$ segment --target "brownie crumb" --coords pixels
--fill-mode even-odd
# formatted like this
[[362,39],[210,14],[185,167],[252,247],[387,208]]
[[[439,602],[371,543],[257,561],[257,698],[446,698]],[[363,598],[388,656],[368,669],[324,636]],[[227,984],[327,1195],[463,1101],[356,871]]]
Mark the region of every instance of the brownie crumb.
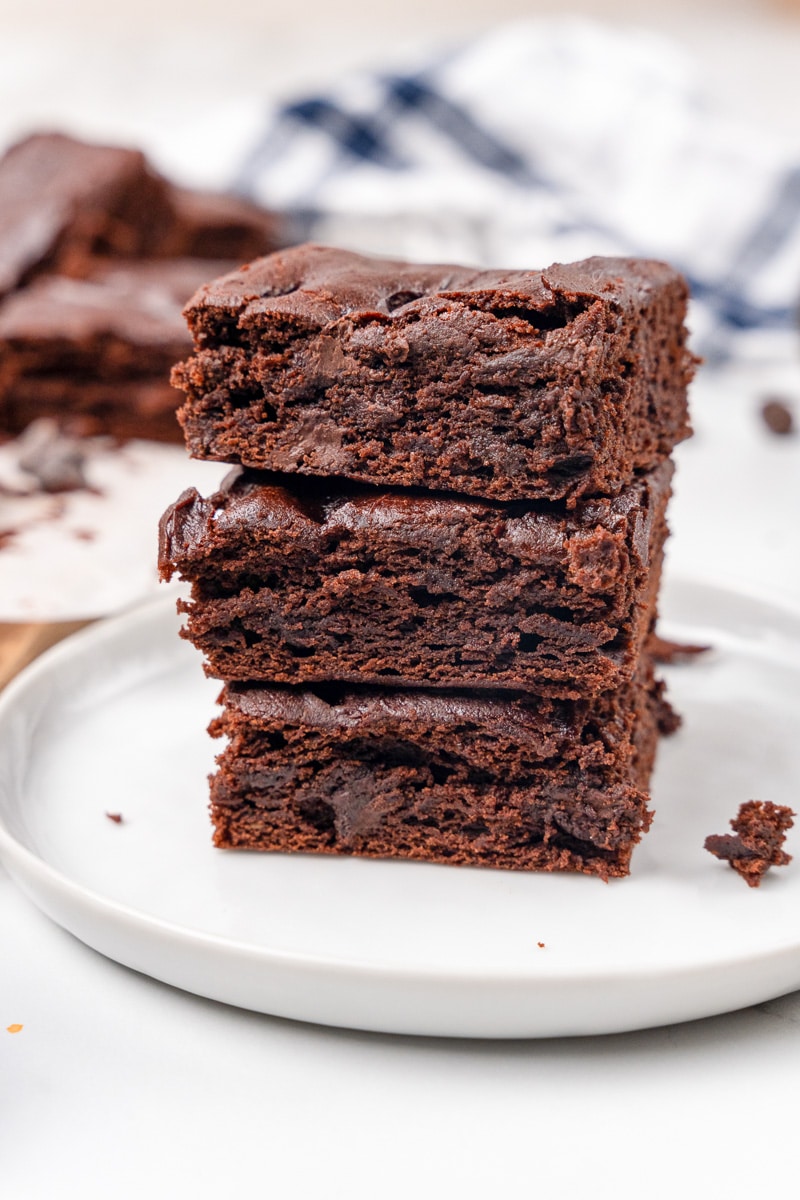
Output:
[[664,737],[672,735],[682,726],[683,718],[673,707],[666,696],[666,687],[663,681],[657,679],[655,683],[654,696],[656,708],[656,716],[658,732]]
[[704,848],[717,857],[728,862],[750,887],[758,887],[763,876],[770,867],[787,865],[791,860],[791,856],[785,853],[782,848],[787,830],[793,826],[795,813],[788,807],[772,803],[752,800],[741,804],[737,817],[730,822],[734,835],[710,835],[705,839]]
[[651,638],[650,646],[653,659],[658,663],[668,665],[685,660],[691,659],[707,652],[712,648],[708,645],[678,643],[653,634]]
[[537,943],[537,947],[541,949],[545,948],[545,943],[540,941],[538,942]]
[[21,469],[35,478],[41,490],[47,493],[58,493],[86,489],[88,485],[84,472],[86,450],[79,440],[64,433],[55,420],[43,418],[32,423],[18,441],[20,451],[19,464]]
[[770,397],[763,402],[760,410],[762,418],[766,426],[776,435],[785,436],[794,433],[795,427],[792,408],[787,401],[778,397]]
[[121,813],[106,812],[105,814],[108,819],[113,822],[117,824],[123,823],[123,818]]

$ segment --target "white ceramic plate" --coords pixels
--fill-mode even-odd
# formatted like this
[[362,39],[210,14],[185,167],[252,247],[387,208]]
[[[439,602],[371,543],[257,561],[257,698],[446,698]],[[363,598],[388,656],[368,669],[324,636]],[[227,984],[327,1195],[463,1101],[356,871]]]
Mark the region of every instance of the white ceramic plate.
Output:
[[[0,702],[0,852],[10,872],[41,909],[75,936],[117,961],[189,991],[247,1008],[322,1023],[399,1033],[501,1037],[595,1034],[669,1023],[731,1010],[800,987],[800,863],[770,873],[756,891],[702,849],[706,833],[725,832],[741,801],[753,797],[800,805],[800,614],[735,593],[693,582],[670,587],[664,598],[666,636],[713,643],[714,652],[668,672],[672,698],[686,719],[684,730],[662,745],[654,789],[657,820],[635,855],[632,877],[605,885],[592,877],[538,875],[415,864],[216,851],[210,844],[205,781],[215,750],[205,731],[219,685],[203,677],[197,653],[178,637],[173,598],[87,630],[50,652],[7,689]],[[106,819],[107,811],[123,814],[122,825]]]

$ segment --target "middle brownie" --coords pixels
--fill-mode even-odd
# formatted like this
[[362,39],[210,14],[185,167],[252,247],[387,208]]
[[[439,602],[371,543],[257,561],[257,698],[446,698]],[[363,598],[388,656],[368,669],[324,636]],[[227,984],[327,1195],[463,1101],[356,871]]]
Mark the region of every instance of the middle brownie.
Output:
[[205,500],[191,488],[166,512],[161,522],[160,569],[164,579],[177,574],[192,583],[191,599],[180,606],[189,615],[185,634],[206,656],[208,673],[230,681],[306,684],[330,680],[408,686],[511,688],[564,698],[592,696],[630,681],[654,618],[673,465],[666,462],[613,497],[585,500],[572,510],[529,502],[511,504],[409,491],[379,490],[343,481],[233,471],[218,493]]

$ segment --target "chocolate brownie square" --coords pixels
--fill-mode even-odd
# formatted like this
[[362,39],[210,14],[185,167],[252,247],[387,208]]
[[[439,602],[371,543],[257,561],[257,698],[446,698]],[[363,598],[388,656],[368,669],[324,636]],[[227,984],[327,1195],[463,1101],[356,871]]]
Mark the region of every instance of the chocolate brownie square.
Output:
[[233,684],[222,691],[223,713],[211,726],[212,734],[228,738],[211,785],[211,812],[216,846],[278,851],[349,854],[535,870],[570,869],[607,877],[627,874],[632,851],[650,822],[647,789],[656,743],[652,674],[646,665],[635,683],[591,701],[571,702],[508,694],[350,688],[331,684],[299,689]]
[[188,349],[188,337],[180,309],[196,287],[224,264],[194,259],[137,262],[97,261],[88,277],[43,276],[0,303],[0,427],[15,434],[39,416],[67,417],[85,433],[108,433],[123,437],[144,436],[179,442],[181,434],[174,414],[180,398],[169,382],[170,367]]
[[84,274],[88,260],[96,255],[138,257],[151,253],[173,220],[165,181],[150,169],[143,154],[136,150],[89,144],[58,133],[33,135],[11,147],[0,161],[0,296],[17,288],[43,269],[69,274]]
[[576,501],[584,495],[620,493],[638,471],[653,469],[689,431],[685,392],[694,367],[684,329],[687,284],[669,265],[644,260],[596,258],[539,271],[479,271],[449,266],[425,266],[368,258],[343,250],[304,245],[260,260],[201,288],[186,309],[197,353],[175,371],[174,380],[187,396],[179,415],[192,455],[275,471],[343,476],[376,484],[453,491],[502,500],[539,499]]
[[208,501],[191,488],[167,511],[161,521],[160,570],[166,579],[176,572],[193,584],[185,634],[205,655],[210,673],[223,679],[304,684],[332,680],[411,686],[506,688],[577,698],[617,687],[633,678],[643,644],[654,622],[672,467],[668,461],[612,498],[583,500],[571,511],[525,501],[513,505],[443,494],[380,490],[343,481],[235,472]]

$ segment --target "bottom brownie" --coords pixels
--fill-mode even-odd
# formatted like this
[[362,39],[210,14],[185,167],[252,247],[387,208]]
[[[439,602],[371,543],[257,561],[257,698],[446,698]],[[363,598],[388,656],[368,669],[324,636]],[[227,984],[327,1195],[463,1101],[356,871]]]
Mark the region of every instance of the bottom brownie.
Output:
[[339,853],[534,870],[571,869],[607,878],[627,874],[632,850],[650,823],[647,789],[657,741],[658,690],[648,665],[632,685],[591,701],[570,702],[524,696],[387,690],[330,685],[299,689],[231,684],[222,691],[223,714],[211,724],[212,735],[229,737],[211,782],[211,809],[216,846],[291,852]]

